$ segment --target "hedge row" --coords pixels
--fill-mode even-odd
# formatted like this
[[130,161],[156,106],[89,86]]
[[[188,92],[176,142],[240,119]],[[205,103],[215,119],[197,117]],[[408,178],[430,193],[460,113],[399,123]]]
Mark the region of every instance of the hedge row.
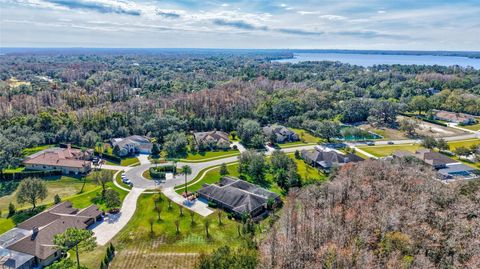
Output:
[[24,170],[19,172],[13,173],[3,173],[0,177],[1,180],[6,180],[4,181],[12,180],[16,180],[23,179],[29,177],[45,177],[62,175],[62,171],[58,170],[38,171],[37,171]]
[[157,171],[153,168],[150,168],[149,170],[150,176],[154,179],[164,179],[166,178],[166,174],[165,172]]
[[158,172],[168,172],[175,173],[176,171],[176,166],[174,165],[166,165],[162,166],[157,166],[152,168],[154,169]]
[[95,151],[94,154],[96,156],[100,156],[101,154],[101,158],[109,161],[117,163],[121,163],[121,160],[123,160],[119,157],[111,154],[105,153],[101,153],[97,151]]

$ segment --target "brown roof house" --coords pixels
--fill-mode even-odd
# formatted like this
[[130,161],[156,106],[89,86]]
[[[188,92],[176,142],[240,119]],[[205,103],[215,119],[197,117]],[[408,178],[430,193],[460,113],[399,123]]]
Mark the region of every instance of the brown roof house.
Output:
[[458,113],[440,110],[434,110],[434,115],[435,119],[449,122],[461,124],[466,125],[473,124],[477,121],[476,120],[474,116],[462,113]]
[[223,208],[227,211],[233,213],[237,218],[241,218],[245,213],[252,217],[257,217],[266,216],[268,212],[267,204],[270,199],[275,204],[282,203],[279,195],[253,184],[234,177],[225,176],[221,178],[220,182],[217,184],[205,184],[202,188],[197,191],[200,197],[212,202],[216,203],[219,207]]
[[54,206],[47,210],[19,224],[14,228],[0,235],[0,268],[40,268],[48,265],[60,258],[61,252],[53,243],[54,235],[63,233],[69,228],[87,229],[91,225],[101,218],[102,212],[94,205],[80,210],[72,207],[71,202],[64,202]]
[[23,162],[26,169],[33,170],[59,170],[66,174],[72,173],[75,174],[81,174],[88,173],[91,169],[91,161],[88,161],[92,152],[90,151],[83,152],[79,149],[71,148],[71,146],[67,144],[67,148],[52,148],[41,151],[27,157]]
[[216,131],[201,132],[197,132],[192,135],[194,135],[195,143],[198,151],[199,150],[203,150],[210,149],[208,150],[223,149],[229,149],[230,147],[230,142],[229,137],[227,133],[222,131],[218,131],[214,130]]
[[364,161],[364,159],[354,154],[343,154],[333,150],[324,149],[317,147],[315,149],[310,151],[308,150],[302,150],[301,155],[305,162],[314,167],[320,168],[326,171],[328,171],[335,167],[338,167],[350,162],[357,162]]

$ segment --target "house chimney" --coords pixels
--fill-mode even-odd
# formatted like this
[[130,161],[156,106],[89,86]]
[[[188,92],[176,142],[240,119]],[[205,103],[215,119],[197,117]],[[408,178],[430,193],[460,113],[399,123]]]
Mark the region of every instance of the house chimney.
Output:
[[32,229],[32,233],[31,238],[32,241],[36,239],[36,235],[37,236],[39,231],[38,227],[34,226]]

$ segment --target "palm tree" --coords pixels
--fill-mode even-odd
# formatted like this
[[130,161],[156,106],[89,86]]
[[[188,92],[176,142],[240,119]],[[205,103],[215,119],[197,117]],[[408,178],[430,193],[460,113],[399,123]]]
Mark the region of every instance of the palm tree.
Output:
[[183,167],[182,165],[181,174],[183,174],[185,177],[185,194],[188,194],[187,187],[187,176],[191,174],[192,174],[192,168],[188,165],[184,165]]

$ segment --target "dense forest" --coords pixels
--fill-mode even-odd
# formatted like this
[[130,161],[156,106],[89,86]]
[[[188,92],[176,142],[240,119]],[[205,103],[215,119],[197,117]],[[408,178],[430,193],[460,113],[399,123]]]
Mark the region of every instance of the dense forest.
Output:
[[436,175],[426,166],[412,163],[413,160],[389,161],[374,161],[370,160],[354,165],[343,166],[331,182],[318,186],[309,186],[295,192],[290,192],[281,216],[261,245],[261,268],[480,268],[480,225],[479,218],[480,185],[478,180],[450,185],[444,184],[434,179]]
[[43,144],[70,142],[80,146],[90,147],[102,140],[134,134],[147,135],[157,139],[161,146],[169,133],[217,129],[227,131],[236,130],[241,119],[248,118],[263,124],[276,122],[317,132],[322,121],[336,120],[346,123],[369,121],[376,124],[395,124],[395,115],[403,111],[437,108],[480,115],[480,70],[459,67],[382,65],[367,68],[334,62],[308,62],[297,64],[272,63],[271,59],[288,57],[289,53],[274,51],[222,51],[214,53],[206,51],[147,51],[72,53],[50,51],[46,53],[13,53],[0,56],[0,167],[6,167],[19,165],[22,148]]

